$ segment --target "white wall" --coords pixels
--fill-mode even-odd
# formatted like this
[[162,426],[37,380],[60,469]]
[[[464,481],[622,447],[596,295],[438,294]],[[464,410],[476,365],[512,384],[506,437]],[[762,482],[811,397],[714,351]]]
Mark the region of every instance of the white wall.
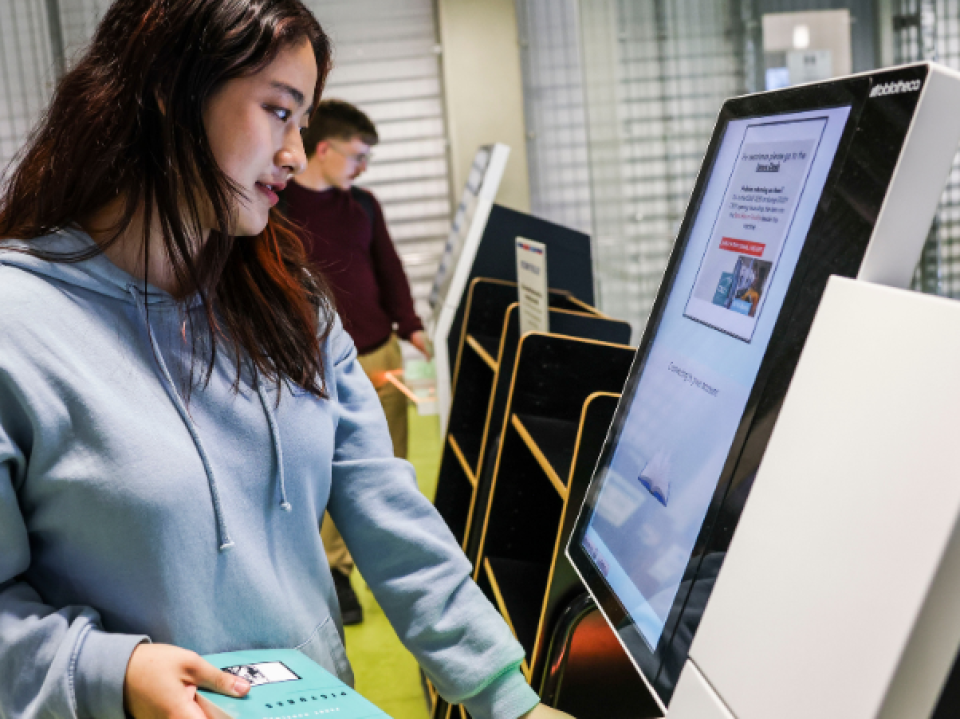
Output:
[[577,0],[516,0],[523,82],[525,122],[527,131],[527,152],[532,214],[589,234],[593,233],[586,108]]
[[500,142],[510,145],[511,153],[497,198],[499,204],[525,212],[530,208],[522,87],[516,16],[513,0],[437,0],[441,42],[443,47],[443,76],[452,166],[453,185],[457,194],[465,184],[476,149],[481,145]]

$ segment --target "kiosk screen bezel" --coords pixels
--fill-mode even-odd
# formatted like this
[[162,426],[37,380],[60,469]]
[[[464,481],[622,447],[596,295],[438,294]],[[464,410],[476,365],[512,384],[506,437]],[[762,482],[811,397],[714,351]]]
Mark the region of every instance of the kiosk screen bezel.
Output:
[[[927,66],[923,64],[836,81],[735,98],[723,104],[646,328],[584,502],[569,541],[566,553],[632,660],[665,708],[668,703],[700,617],[686,604],[705,603],[737,519],[798,358],[826,280],[832,274],[856,276],[899,153],[892,158],[872,158],[856,140],[867,107],[870,131],[889,132],[891,141],[903,141],[920,93],[879,104],[869,96],[872,85],[882,82],[927,78]],[[849,106],[850,112],[768,345],[673,604],[656,648],[652,652],[631,618],[584,549],[583,541],[650,351],[658,331],[728,124],[732,121],[756,119]],[[707,589],[692,601],[695,586]],[[677,634],[681,622],[688,631]]]

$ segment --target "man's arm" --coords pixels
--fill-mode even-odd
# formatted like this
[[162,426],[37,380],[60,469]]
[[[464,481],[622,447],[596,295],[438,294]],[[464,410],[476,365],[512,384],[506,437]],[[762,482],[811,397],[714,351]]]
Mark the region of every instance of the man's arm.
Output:
[[[410,287],[403,266],[385,223],[381,206],[373,196],[369,195],[374,209],[373,218],[373,234],[371,246],[371,258],[380,291],[381,305],[386,313],[397,326],[398,335],[403,339],[410,341],[424,353],[428,354],[423,324],[415,311]],[[420,344],[414,341],[413,335],[418,332],[422,333],[418,338]]]

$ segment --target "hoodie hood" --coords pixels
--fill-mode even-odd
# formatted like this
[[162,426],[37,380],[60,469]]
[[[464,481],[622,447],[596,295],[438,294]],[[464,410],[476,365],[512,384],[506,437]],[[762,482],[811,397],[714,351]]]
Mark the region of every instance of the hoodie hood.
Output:
[[87,251],[97,245],[85,231],[70,226],[49,235],[31,240],[0,240],[0,264],[22,268],[33,273],[92,291],[116,299],[131,301],[130,286],[138,288],[147,304],[176,301],[168,292],[134,277],[116,265],[102,253],[82,262],[55,262],[33,256],[23,251],[31,249],[68,256]]

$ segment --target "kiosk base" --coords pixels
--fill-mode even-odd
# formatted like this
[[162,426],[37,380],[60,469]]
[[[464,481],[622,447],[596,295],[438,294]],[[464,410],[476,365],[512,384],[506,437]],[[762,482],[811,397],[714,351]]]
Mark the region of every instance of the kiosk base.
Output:
[[674,695],[668,715],[669,719],[681,718],[712,719],[735,719],[695,665],[689,659],[683,668],[679,681],[677,690]]

